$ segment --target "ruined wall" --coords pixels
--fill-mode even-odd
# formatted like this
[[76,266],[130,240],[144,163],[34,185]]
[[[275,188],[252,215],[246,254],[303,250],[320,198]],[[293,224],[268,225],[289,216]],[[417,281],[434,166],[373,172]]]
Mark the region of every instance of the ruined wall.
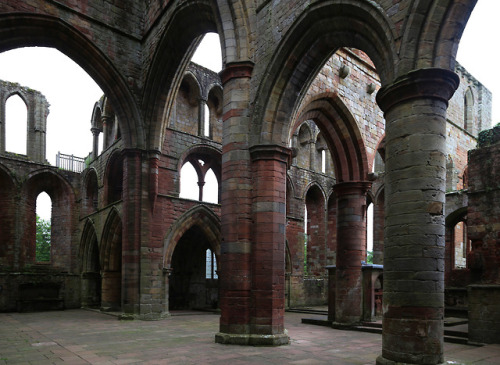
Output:
[[[0,252],[0,289],[0,311],[23,310],[65,308],[80,308],[78,245],[80,233],[78,227],[79,204],[77,198],[80,188],[80,178],[79,174],[31,162],[18,158],[4,155],[0,157],[0,200],[1,204],[0,221],[2,228],[0,232],[1,247]],[[36,199],[40,192],[45,192],[50,196],[52,203],[51,250],[50,261],[36,261],[36,222],[35,217]],[[51,287],[50,295],[44,296],[43,291],[34,288]]]
[[23,155],[27,156],[29,160],[41,163],[46,163],[46,153],[45,155],[47,121],[47,117],[49,113],[49,104],[44,96],[39,92],[26,87],[21,86],[16,83],[12,83],[0,80],[0,153],[11,152],[6,150],[6,125],[9,121],[6,120],[6,103],[11,96],[18,95],[26,105],[27,113],[27,122],[26,147],[27,149]]
[[473,150],[469,151],[469,182],[467,215],[468,223],[468,237],[472,242],[472,249],[468,256],[468,266],[471,272],[472,281],[478,283],[500,283],[500,242],[498,234],[500,230],[500,188],[499,184],[500,178],[500,126],[480,133],[478,148]]

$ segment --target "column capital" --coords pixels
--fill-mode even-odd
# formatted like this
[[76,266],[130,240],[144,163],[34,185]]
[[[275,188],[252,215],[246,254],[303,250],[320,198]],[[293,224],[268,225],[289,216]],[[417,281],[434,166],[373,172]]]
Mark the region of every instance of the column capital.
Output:
[[285,163],[290,166],[291,155],[292,157],[292,151],[290,148],[278,145],[270,144],[264,145],[255,145],[249,148],[250,155],[252,161],[263,160],[277,160]]
[[161,151],[157,149],[151,149],[149,150],[148,151],[148,158],[151,159],[155,159],[159,160],[161,155]]
[[372,181],[350,181],[338,183],[333,186],[333,191],[337,197],[344,195],[357,194],[364,194],[368,192],[372,185]]
[[440,100],[447,104],[449,99],[452,97],[460,82],[458,75],[454,72],[450,70],[437,68],[425,68],[412,71],[397,78],[392,84],[386,85],[379,90],[376,97],[377,102],[381,109],[386,112],[399,103],[408,101],[413,99],[428,98],[432,98]]
[[232,79],[237,78],[250,78],[254,67],[254,63],[250,61],[243,61],[241,62],[236,62],[228,63],[224,69],[219,74],[223,86]]

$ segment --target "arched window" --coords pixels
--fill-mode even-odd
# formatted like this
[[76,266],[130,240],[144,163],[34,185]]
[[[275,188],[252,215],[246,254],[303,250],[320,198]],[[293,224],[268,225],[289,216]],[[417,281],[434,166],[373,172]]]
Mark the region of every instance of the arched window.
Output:
[[6,150],[15,153],[25,155],[27,154],[27,106],[19,95],[13,95],[7,99],[6,106]]
[[179,197],[188,199],[197,200],[199,199],[199,194],[198,177],[195,169],[191,162],[186,162],[183,166],[181,170],[180,179],[180,192]]
[[210,110],[207,104],[205,104],[204,107],[204,136],[206,137],[210,137]]
[[372,264],[373,262],[373,232],[374,222],[373,207],[374,209],[373,203],[369,203],[369,204],[367,208],[367,214],[366,231],[367,241],[366,239],[367,244],[366,251],[367,255],[366,260],[367,263]]
[[218,181],[214,171],[210,166],[213,166],[213,161],[209,159],[206,161],[198,156],[197,160],[194,156],[191,156],[181,169],[179,197],[188,199],[204,201],[205,202],[217,204],[219,197],[219,190]]
[[205,177],[205,184],[203,188],[204,189],[203,194],[203,201],[204,201],[216,204],[218,203],[218,182],[214,172],[212,169],[209,169],[206,174]]
[[322,173],[326,173],[326,151],[327,150],[323,149],[321,151],[321,171]]
[[462,269],[466,267],[466,260],[467,254],[470,250],[470,243],[467,237],[467,225],[465,221],[459,221],[453,229],[453,240],[454,260],[453,267],[458,269]]
[[217,270],[217,265],[216,258],[214,253],[211,249],[207,249],[206,252],[206,279],[218,279]]
[[43,192],[38,195],[36,202],[36,263],[43,263],[51,261],[51,227],[52,205],[51,199],[47,193]]

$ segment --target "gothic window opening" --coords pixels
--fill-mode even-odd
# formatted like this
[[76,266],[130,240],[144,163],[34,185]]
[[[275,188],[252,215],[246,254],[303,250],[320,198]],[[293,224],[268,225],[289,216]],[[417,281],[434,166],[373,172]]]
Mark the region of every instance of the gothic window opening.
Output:
[[45,192],[43,192],[38,195],[36,202],[36,238],[35,261],[38,263],[49,263],[51,260],[51,229],[52,207],[52,202],[50,196]]
[[107,192],[108,196],[107,203],[110,204],[118,201],[122,199],[123,187],[123,157],[114,155],[111,159],[108,167],[107,176]]
[[210,159],[206,161],[202,159],[193,157],[186,161],[181,169],[180,176],[180,188],[179,197],[186,199],[197,200],[214,204],[218,204],[219,198],[219,183],[215,173],[212,167],[213,165]]
[[323,149],[321,151],[321,171],[323,174],[326,173],[326,151],[327,150]]
[[211,279],[217,279],[217,271],[216,257],[205,231],[198,225],[194,225],[186,231],[178,241],[172,254],[171,265],[172,272],[169,278],[169,310],[201,309],[210,308],[217,308],[218,304],[218,280],[208,280]]
[[453,267],[457,269],[462,269],[466,268],[466,259],[467,255],[471,248],[471,244],[467,237],[467,225],[465,221],[459,221],[453,229],[453,238],[452,243],[454,258]]
[[213,169],[209,169],[206,174],[205,177],[205,184],[203,188],[204,189],[203,196],[203,201],[204,201],[216,204],[218,203],[218,182],[214,172]]
[[374,219],[373,210],[374,206],[373,203],[369,203],[369,204],[367,208],[366,220],[367,218],[366,227],[366,235],[367,239],[366,240],[367,244],[366,251],[367,256],[366,259],[366,263],[371,264],[373,264],[373,237]]
[[208,105],[205,104],[204,107],[204,136],[206,137],[210,137],[210,110],[208,106]]
[[181,170],[180,177],[180,192],[179,197],[182,198],[194,200],[198,200],[199,196],[198,175],[192,163],[188,161],[183,166]]
[[28,131],[27,120],[27,107],[22,98],[19,95],[15,94],[8,98],[5,106],[6,120],[6,150],[10,152],[23,155],[27,155],[27,135]]
[[206,252],[206,279],[218,279],[217,270],[217,265],[216,258],[214,253],[211,249],[207,249]]

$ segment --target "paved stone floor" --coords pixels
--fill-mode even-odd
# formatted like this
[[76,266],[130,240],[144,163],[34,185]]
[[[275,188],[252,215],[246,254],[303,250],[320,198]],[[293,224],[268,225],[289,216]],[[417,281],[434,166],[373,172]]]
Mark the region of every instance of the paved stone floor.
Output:
[[[200,313],[172,317],[162,321],[120,321],[110,315],[84,310],[67,310],[58,312],[20,313],[0,313],[0,364],[140,364],[308,364],[374,364],[381,350],[381,335],[368,333],[335,330],[331,328],[301,324],[302,313],[286,313],[286,323],[291,339],[291,345],[278,347],[252,347],[215,344],[214,335],[218,329],[218,314]],[[500,345],[477,347],[445,343],[446,364],[500,364]]]

